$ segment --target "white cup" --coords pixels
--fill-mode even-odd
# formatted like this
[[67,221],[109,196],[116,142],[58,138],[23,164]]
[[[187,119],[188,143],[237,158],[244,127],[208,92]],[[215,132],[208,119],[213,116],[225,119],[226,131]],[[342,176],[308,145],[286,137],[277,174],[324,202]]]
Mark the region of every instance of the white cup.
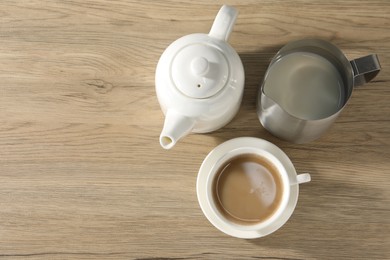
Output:
[[[199,171],[197,181],[197,195],[200,206],[204,214],[207,218],[216,228],[225,233],[235,237],[249,239],[263,237],[275,231],[285,224],[294,211],[298,198],[299,188],[299,184],[311,181],[309,173],[297,174],[294,167],[288,156],[283,151],[273,144],[263,139],[248,137],[240,137],[224,142],[211,151],[205,159],[202,164]],[[221,166],[231,159],[241,154],[254,154],[263,157],[274,165],[281,176],[283,188],[283,193],[281,202],[273,215],[262,222],[251,225],[243,225],[230,221],[222,215],[214,201],[213,194],[213,181]]]

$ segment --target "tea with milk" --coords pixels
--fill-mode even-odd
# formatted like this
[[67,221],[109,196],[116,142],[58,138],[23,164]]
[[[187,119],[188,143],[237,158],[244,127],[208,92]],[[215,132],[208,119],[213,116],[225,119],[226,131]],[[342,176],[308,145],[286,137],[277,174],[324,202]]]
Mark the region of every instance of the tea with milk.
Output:
[[283,187],[282,178],[276,167],[266,159],[258,155],[252,154],[245,154],[233,158],[229,160],[223,165],[219,169],[214,180],[213,187],[213,194],[215,203],[221,214],[227,219],[238,224],[251,225],[259,223],[264,221],[273,215],[281,204],[283,192]]

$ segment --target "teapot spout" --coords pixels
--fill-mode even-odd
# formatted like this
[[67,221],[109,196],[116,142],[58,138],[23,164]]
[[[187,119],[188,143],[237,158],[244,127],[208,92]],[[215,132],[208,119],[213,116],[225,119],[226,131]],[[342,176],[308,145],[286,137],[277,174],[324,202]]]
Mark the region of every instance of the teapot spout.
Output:
[[170,149],[176,144],[178,140],[187,135],[193,128],[195,124],[195,120],[192,118],[184,116],[180,114],[173,110],[169,109],[166,114],[164,125],[163,129],[160,135],[160,145],[165,149]]

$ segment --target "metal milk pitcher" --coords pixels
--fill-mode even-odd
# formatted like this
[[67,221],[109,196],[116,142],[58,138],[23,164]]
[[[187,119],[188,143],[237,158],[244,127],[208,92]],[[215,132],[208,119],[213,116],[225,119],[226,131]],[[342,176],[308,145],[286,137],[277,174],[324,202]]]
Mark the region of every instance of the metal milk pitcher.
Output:
[[274,135],[282,139],[296,143],[305,143],[319,138],[332,124],[345,106],[351,95],[354,88],[370,81],[380,72],[379,60],[375,54],[349,61],[338,47],[326,41],[317,39],[305,39],[287,43],[273,58],[267,70],[262,84],[259,89],[257,103],[257,114],[262,125]]

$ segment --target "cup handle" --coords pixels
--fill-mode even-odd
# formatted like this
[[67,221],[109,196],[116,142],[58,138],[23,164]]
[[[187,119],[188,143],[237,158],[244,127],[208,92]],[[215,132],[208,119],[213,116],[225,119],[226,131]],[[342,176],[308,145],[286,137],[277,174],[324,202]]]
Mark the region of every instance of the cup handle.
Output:
[[354,87],[357,87],[362,85],[374,79],[379,72],[381,68],[379,61],[379,60],[376,54],[372,54],[367,56],[366,56],[352,60],[350,63],[352,67],[354,76]]
[[309,173],[304,173],[297,175],[297,180],[298,184],[300,184],[304,183],[309,182],[311,181],[311,177]]
[[218,39],[218,40],[227,41],[233,29],[238,13],[238,11],[234,8],[230,6],[224,5],[223,5],[219,11],[214,21],[211,29],[208,36]]

